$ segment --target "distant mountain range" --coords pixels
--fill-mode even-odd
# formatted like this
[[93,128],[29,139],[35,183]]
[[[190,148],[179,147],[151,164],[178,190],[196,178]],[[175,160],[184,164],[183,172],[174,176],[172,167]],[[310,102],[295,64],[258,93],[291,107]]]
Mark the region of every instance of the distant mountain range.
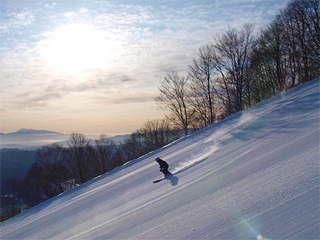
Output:
[[[56,143],[60,143],[65,145],[67,140],[70,138],[70,134],[65,134],[57,132],[45,130],[41,130],[29,129],[24,128],[14,132],[5,134],[0,132],[0,149],[8,148],[11,149],[17,148],[18,149],[30,150],[34,150],[48,144]],[[122,142],[128,135],[119,135],[110,138],[117,143]],[[86,135],[87,138],[93,141],[100,135]]]
[[24,129],[23,129],[18,130],[18,131],[6,134],[1,133],[0,136],[1,140],[0,141],[0,149],[7,148],[30,149],[28,150],[36,149],[44,145],[51,144],[57,142],[62,142],[68,139],[69,135],[51,131],[46,130]]
[[2,135],[8,135],[25,134],[59,134],[61,133],[45,130],[41,130],[29,129],[23,128],[15,132],[9,133],[8,134],[0,133]]
[[[62,133],[45,130],[25,129],[24,128],[14,132],[5,134],[0,132],[0,175],[3,180],[7,177],[12,178],[24,178],[30,166],[34,163],[37,150],[38,149],[45,145],[56,143],[62,144],[67,147],[66,141],[70,138],[70,134],[62,134]],[[110,138],[117,144],[118,144],[124,140],[128,135],[119,135]],[[98,138],[100,135],[85,135],[94,145],[94,139]]]

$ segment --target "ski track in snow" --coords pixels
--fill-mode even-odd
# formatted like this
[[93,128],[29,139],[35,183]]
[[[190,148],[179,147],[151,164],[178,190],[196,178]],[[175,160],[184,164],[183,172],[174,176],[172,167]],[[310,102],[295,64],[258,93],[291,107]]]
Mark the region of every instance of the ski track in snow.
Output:
[[[265,239],[320,239],[319,195],[320,117],[320,78],[310,82],[269,99],[249,109],[235,114],[216,124],[174,142],[160,149],[145,155],[124,165],[26,211],[19,215],[0,224],[0,239],[257,239],[261,236]],[[154,159],[157,155],[169,163],[173,175],[156,184],[151,183],[162,176]]]

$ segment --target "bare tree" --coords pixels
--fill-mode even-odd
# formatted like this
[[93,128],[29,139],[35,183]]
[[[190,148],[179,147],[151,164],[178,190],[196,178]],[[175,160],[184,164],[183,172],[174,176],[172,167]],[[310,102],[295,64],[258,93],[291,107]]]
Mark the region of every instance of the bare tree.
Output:
[[320,72],[320,33],[319,0],[293,0],[288,3],[286,8],[280,13],[279,17],[281,20],[284,27],[286,39],[285,45],[287,53],[287,56],[290,62],[291,80],[291,87],[305,82],[319,76]]
[[145,154],[143,140],[142,136],[138,132],[134,132],[127,138],[122,142],[121,146],[121,150],[122,154],[124,157],[125,161],[128,161],[139,157]]
[[287,86],[286,81],[288,74],[288,62],[285,56],[285,48],[284,43],[285,39],[284,34],[284,27],[282,23],[277,19],[264,30],[262,30],[258,39],[251,58],[251,65],[250,67],[253,80],[252,86],[253,96],[253,102],[254,104],[271,97],[280,92],[286,90]]
[[163,81],[160,87],[159,86],[160,95],[155,98],[155,100],[161,107],[161,108],[169,111],[169,115],[165,115],[170,120],[185,131],[185,135],[188,135],[188,128],[192,121],[192,117],[195,111],[192,107],[188,102],[188,82],[186,77],[179,76],[177,72],[173,72],[165,76]]
[[177,139],[181,136],[181,129],[174,128],[171,124],[166,118],[162,120],[149,120],[139,129],[133,133],[126,139],[124,141],[121,145],[121,151],[127,162],[128,161],[137,158],[147,153],[155,150],[164,146]]
[[100,137],[99,138],[95,140],[97,149],[97,172],[98,174],[102,174],[106,172],[111,170],[114,166],[113,159],[116,152],[116,147],[114,141],[113,141],[105,135],[100,135]]
[[43,169],[42,174],[43,178],[42,179],[42,184],[46,189],[50,189],[51,193],[50,195],[47,191],[46,196],[49,198],[56,195],[62,192],[61,183],[69,179],[68,167],[65,163],[65,150],[63,146],[58,144],[50,144],[52,145],[47,145],[40,148],[37,152],[36,156],[36,160]]
[[[249,24],[245,24],[242,30],[230,29],[224,34],[216,39],[212,46],[212,53],[214,65],[216,69],[217,75],[216,75],[218,83],[216,87],[216,92],[226,109],[229,115],[245,108],[245,102],[247,102],[250,106],[250,95],[249,86],[250,86],[248,74],[248,70],[251,62],[249,61],[254,40],[252,33],[253,31],[253,25]],[[244,101],[245,96],[249,99]]]
[[43,167],[40,166],[39,163],[35,162],[29,169],[26,176],[26,182],[28,186],[29,190],[29,196],[25,198],[25,201],[28,206],[34,206],[47,199],[46,194],[46,192],[45,194],[46,189],[43,185],[42,181],[43,177]]
[[291,0],[285,9],[278,14],[273,22],[266,29],[262,31],[258,40],[251,61],[252,78],[254,79],[252,86],[253,86],[255,102],[259,102],[280,92],[313,79],[320,75],[320,50],[319,1],[315,0]]
[[84,134],[77,133],[73,132],[70,136],[70,137],[67,141],[67,142],[69,149],[70,159],[74,165],[76,170],[77,175],[75,179],[76,179],[77,183],[79,180],[81,184],[87,181],[93,177],[95,175],[92,170],[93,164],[95,157],[95,153],[94,149],[90,143],[90,141],[86,138]]
[[210,45],[207,45],[199,49],[198,59],[193,59],[192,64],[189,65],[188,70],[189,77],[191,82],[190,86],[192,98],[191,102],[193,105],[196,112],[194,117],[196,118],[196,122],[203,127],[213,124],[216,120],[215,104],[214,99],[214,79],[213,75],[215,69],[213,63],[213,59]]
[[149,152],[157,149],[162,147],[179,138],[179,131],[176,129],[172,128],[170,122],[167,120],[148,120],[141,129],[138,130],[137,133],[140,134],[142,139],[144,148],[145,148],[145,152]]

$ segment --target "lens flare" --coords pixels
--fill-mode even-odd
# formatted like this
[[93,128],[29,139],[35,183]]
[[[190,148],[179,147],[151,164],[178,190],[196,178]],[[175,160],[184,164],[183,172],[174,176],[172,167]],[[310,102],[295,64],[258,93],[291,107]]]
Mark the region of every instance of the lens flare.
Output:
[[256,238],[258,240],[263,240],[263,236],[260,234],[258,234]]

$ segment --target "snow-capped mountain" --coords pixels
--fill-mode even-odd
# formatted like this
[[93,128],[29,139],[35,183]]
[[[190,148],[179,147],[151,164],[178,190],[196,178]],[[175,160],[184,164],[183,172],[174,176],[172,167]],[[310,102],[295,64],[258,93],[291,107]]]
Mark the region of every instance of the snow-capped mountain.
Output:
[[[6,239],[319,239],[319,209],[319,169],[320,149],[319,145],[320,127],[320,78],[278,95],[251,108],[233,115],[218,123],[126,164],[26,211],[0,224],[0,239]],[[158,156],[167,161],[174,175],[154,185],[151,181],[162,177],[154,158]]]

